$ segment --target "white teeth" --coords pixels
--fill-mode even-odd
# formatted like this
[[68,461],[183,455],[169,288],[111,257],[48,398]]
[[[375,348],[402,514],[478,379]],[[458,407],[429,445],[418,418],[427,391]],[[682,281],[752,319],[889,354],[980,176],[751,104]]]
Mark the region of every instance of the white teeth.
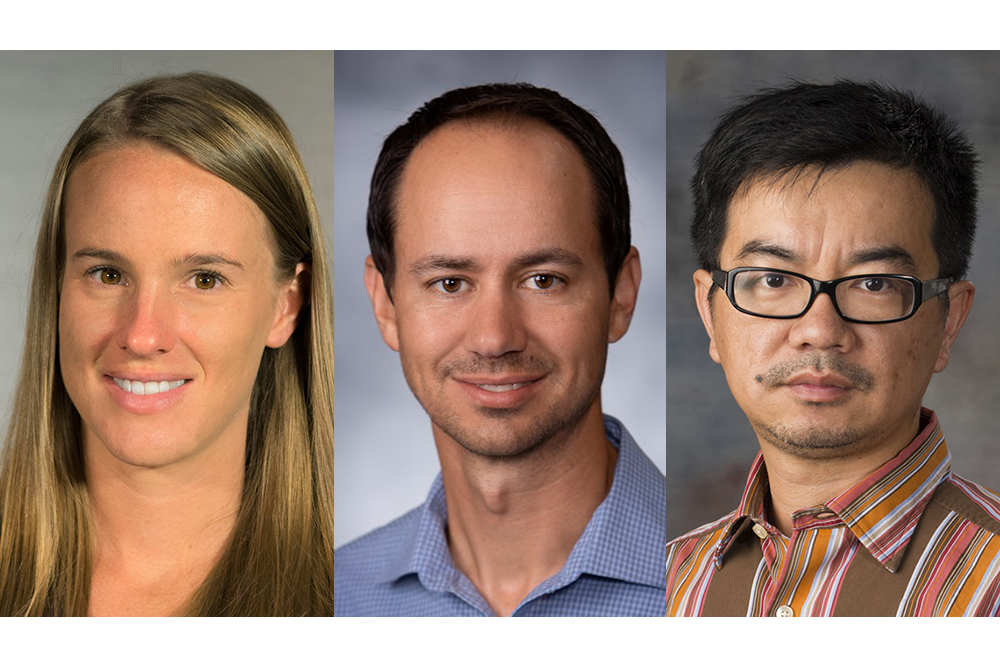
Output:
[[145,395],[149,395],[166,392],[176,388],[184,384],[186,380],[173,381],[145,382],[117,378],[113,378],[114,382],[121,388],[127,392],[140,396]]
[[484,384],[476,385],[480,388],[492,392],[503,392],[512,391],[524,386],[529,383],[519,383],[499,385]]

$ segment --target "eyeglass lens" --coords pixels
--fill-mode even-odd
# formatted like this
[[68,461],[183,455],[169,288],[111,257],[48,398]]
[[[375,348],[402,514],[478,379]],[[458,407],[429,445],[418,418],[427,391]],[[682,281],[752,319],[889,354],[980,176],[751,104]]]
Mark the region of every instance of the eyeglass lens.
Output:
[[[843,281],[836,285],[835,292],[837,305],[844,316],[855,320],[875,322],[900,318],[909,314],[913,307],[915,296],[915,286],[907,280],[883,275],[869,275]],[[793,275],[775,271],[752,271],[740,272],[734,276],[733,293],[735,304],[742,309],[762,316],[797,316],[803,313],[809,305],[813,287],[808,281]]]

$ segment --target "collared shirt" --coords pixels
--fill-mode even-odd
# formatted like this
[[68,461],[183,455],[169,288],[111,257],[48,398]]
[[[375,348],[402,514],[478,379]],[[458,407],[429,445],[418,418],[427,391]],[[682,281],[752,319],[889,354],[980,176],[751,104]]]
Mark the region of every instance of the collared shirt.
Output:
[[[513,616],[663,616],[665,609],[666,479],[646,456],[620,422],[605,415],[605,433],[618,452],[611,490],[592,516],[561,570],[531,591],[513,612]],[[447,515],[444,487],[439,473],[424,504],[395,521],[335,551],[335,616],[494,616],[494,612],[469,579],[454,564],[446,541]]]
[[996,616],[1000,607],[1000,496],[953,474],[943,433],[933,412],[922,409],[920,434],[898,455],[850,489],[824,505],[794,512],[792,537],[786,537],[766,520],[766,504],[769,500],[768,479],[761,454],[755,459],[740,505],[734,513],[668,543],[668,614],[678,616],[926,616],[959,615]]

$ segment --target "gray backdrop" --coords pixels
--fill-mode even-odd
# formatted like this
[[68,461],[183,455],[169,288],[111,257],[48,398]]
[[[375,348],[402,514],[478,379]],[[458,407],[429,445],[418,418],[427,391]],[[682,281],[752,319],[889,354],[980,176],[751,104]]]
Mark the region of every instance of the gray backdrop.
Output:
[[665,379],[665,197],[664,52],[626,53],[486,52],[464,53],[337,52],[335,111],[335,246],[337,386],[336,417],[336,541],[339,546],[401,515],[423,501],[439,468],[429,420],[405,384],[397,354],[385,346],[378,332],[363,283],[363,261],[368,252],[364,221],[371,174],[384,137],[424,102],[452,88],[482,83],[524,81],[555,89],[592,112],[600,119],[624,155],[633,207],[632,220],[633,243],[640,251],[644,274],[636,313],[629,333],[610,349],[603,395],[603,410],[620,418],[659,468],[666,468]]
[[117,89],[134,80],[160,74],[202,70],[230,77],[251,88],[274,106],[294,134],[310,177],[321,218],[325,221],[328,245],[332,242],[333,174],[333,53],[231,52],[4,52],[0,54],[0,251],[3,255],[0,270],[0,335],[7,353],[0,356],[0,405],[4,411],[2,423],[5,430],[21,355],[33,252],[45,195],[54,165],[67,140],[87,113]]
[[670,435],[668,445],[668,534],[675,535],[717,518],[735,508],[758,445],[749,424],[730,395],[721,369],[708,356],[708,341],[694,305],[691,274],[696,268],[687,238],[691,204],[688,186],[694,157],[722,109],[738,95],[795,78],[823,82],[841,78],[872,79],[914,91],[955,119],[967,132],[982,155],[979,228],[970,277],[977,287],[973,310],[954,348],[948,369],[934,377],[923,403],[938,412],[952,455],[955,472],[994,489],[1000,489],[1000,453],[998,449],[1000,350],[996,333],[1000,326],[1000,230],[996,221],[1000,206],[1000,97],[1000,55],[989,53],[825,53],[821,52],[743,53],[667,53],[667,129],[669,143],[666,185],[668,208],[668,300],[667,349],[669,385],[666,407]]

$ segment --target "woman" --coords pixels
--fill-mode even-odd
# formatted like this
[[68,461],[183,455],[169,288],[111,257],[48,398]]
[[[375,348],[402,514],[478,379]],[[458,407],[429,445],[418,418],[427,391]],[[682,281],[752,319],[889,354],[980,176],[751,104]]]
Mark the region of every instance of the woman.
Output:
[[324,243],[307,176],[288,128],[266,102],[243,86],[217,76],[195,73],[149,79],[126,87],[98,106],[83,122],[61,154],[50,186],[35,255],[24,358],[0,470],[0,613],[7,615],[332,615],[333,590],[333,314]]

